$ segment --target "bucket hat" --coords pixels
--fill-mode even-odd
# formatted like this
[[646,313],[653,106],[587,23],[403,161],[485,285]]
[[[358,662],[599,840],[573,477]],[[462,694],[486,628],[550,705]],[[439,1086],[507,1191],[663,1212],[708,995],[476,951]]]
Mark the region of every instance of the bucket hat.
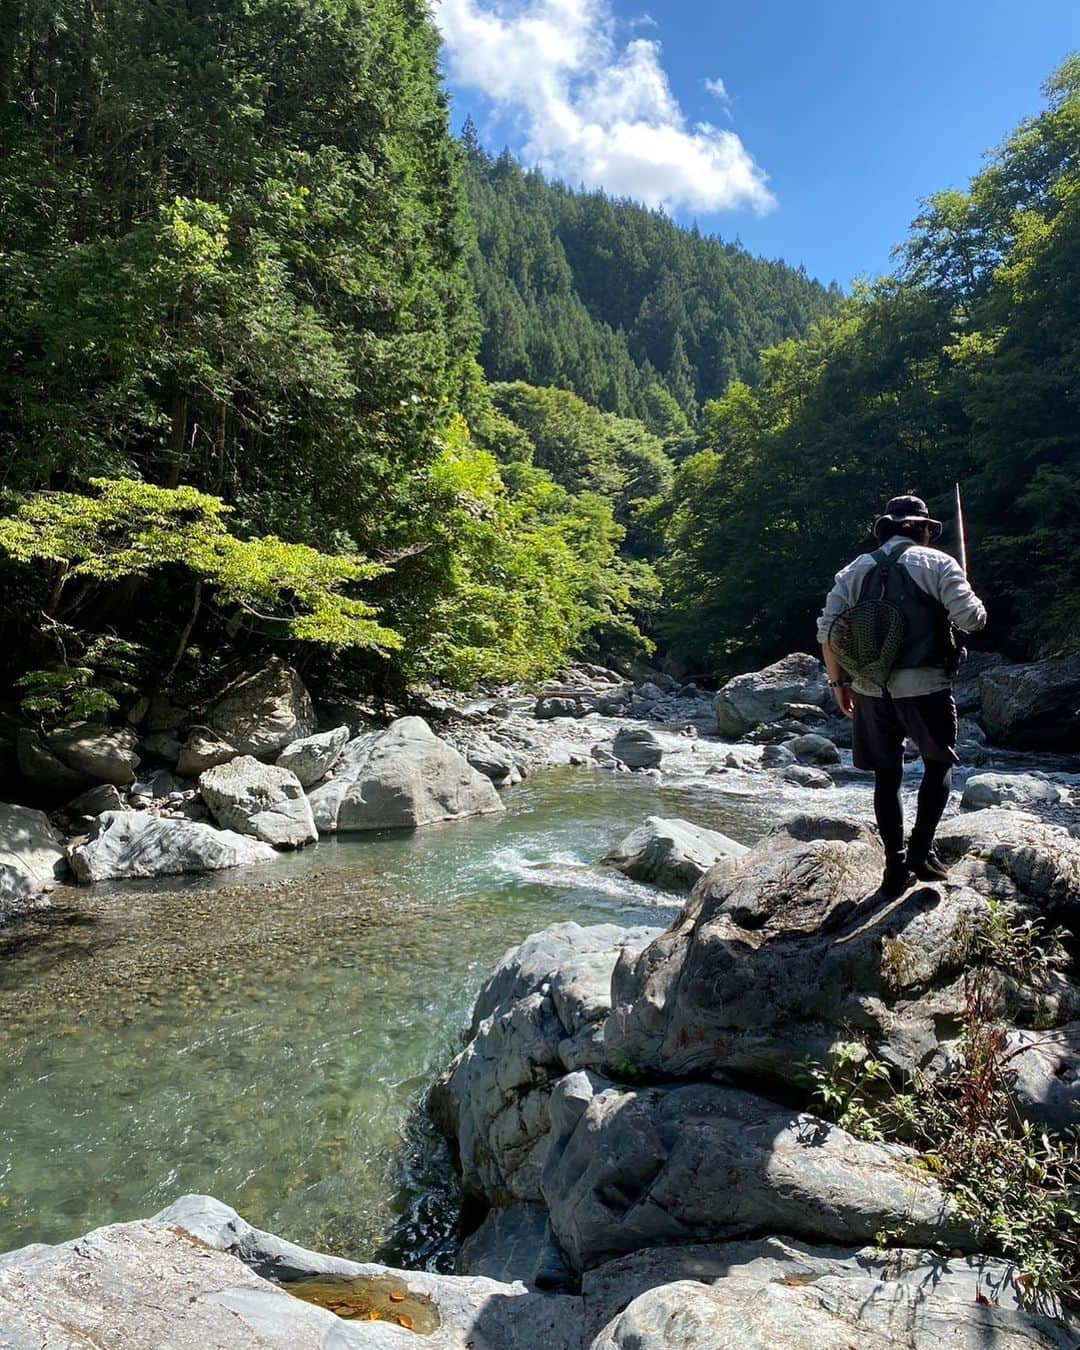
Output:
[[882,515],[877,518],[874,525],[874,534],[880,541],[884,525],[925,524],[931,528],[931,540],[935,541],[940,537],[943,527],[942,522],[930,516],[926,503],[916,495],[904,494],[893,498],[888,502]]

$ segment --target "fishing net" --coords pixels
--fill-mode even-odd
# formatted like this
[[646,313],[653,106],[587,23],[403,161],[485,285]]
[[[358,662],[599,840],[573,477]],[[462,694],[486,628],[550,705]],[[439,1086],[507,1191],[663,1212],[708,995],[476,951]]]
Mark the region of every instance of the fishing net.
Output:
[[905,632],[904,613],[898,605],[882,599],[861,600],[847,609],[834,620],[829,630],[828,643],[846,673],[860,682],[883,686],[887,680],[899,655]]

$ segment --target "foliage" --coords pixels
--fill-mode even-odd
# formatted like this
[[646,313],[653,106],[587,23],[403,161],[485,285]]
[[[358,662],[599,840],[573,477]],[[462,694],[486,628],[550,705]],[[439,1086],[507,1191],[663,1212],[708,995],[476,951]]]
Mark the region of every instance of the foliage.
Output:
[[860,288],[801,341],[781,343],[762,354],[761,377],[753,388],[735,381],[702,411],[702,452],[681,464],[672,491],[654,514],[654,525],[666,531],[667,555],[661,569],[669,604],[663,632],[694,669],[744,667],[813,643],[812,621],[836,570],[867,544],[874,509],[897,491],[916,490],[949,522],[953,483],[964,484],[973,581],[989,603],[996,645],[1023,654],[1075,648],[1080,626],[1080,442],[1076,439],[1080,296],[1080,59],[1073,59],[1049,82],[1047,110],[1018,127],[966,191],[942,194],[927,201],[899,258],[898,274]]
[[979,1241],[1013,1259],[1021,1271],[1020,1282],[1032,1298],[1053,1293],[1080,1300],[1080,1138],[1051,1138],[1019,1115],[1010,1089],[1008,1036],[1003,1019],[1014,982],[1040,984],[1065,958],[1058,933],[1047,933],[1040,920],[1022,919],[1014,907],[992,903],[984,920],[967,931],[956,955],[965,957],[963,1025],[958,1057],[953,1066],[935,1078],[917,1071],[900,1093],[892,1090],[889,1068],[856,1042],[840,1043],[826,1066],[807,1059],[803,1078],[821,1112],[860,1138],[876,1141],[903,1139],[918,1147],[920,1165],[933,1172],[974,1227]]
[[484,327],[479,356],[489,379],[570,389],[598,408],[644,421],[655,435],[685,443],[687,421],[695,418],[699,403],[720,393],[732,377],[755,378],[760,348],[801,334],[830,308],[839,293],[808,279],[802,270],[752,257],[742,247],[679,228],[664,214],[594,192],[576,192],[524,169],[507,153],[495,158],[483,151],[471,122],[463,130],[468,198],[477,241],[468,258]]

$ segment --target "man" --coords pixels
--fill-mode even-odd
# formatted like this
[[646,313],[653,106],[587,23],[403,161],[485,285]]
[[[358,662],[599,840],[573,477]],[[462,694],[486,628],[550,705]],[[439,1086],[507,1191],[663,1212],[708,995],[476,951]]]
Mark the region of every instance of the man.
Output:
[[[958,720],[952,689],[952,644],[948,624],[968,634],[984,628],[987,613],[956,560],[931,545],[941,536],[942,523],[930,517],[926,503],[912,494],[892,498],[874,525],[880,556],[863,553],[839,573],[818,623],[818,636],[836,703],[845,716],[854,718],[853,753],[855,767],[875,772],[874,811],[887,857],[881,891],[894,898],[918,880],[943,880],[946,874],[933,849],[934,836],[950,794],[952,766],[960,761],[956,751]],[[832,621],[866,595],[871,576],[879,566],[904,570],[900,591],[905,622],[900,652],[883,687],[850,680],[828,643]],[[905,850],[902,793],[904,738],[916,743],[924,764],[915,823]]]

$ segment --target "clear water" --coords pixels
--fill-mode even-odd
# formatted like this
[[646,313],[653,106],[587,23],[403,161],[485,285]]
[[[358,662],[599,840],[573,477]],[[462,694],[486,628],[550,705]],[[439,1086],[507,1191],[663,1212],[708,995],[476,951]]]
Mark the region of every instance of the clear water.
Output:
[[328,841],[268,867],[196,881],[57,892],[54,913],[0,937],[0,1248],[67,1239],[99,1224],[149,1215],[187,1191],[212,1193],[256,1224],[318,1249],[409,1264],[439,1264],[449,1251],[456,1203],[452,1167],[419,1110],[425,1088],[454,1052],[478,986],[507,947],[554,920],[665,924],[673,913],[669,898],[596,866],[609,847],[648,814],[683,815],[750,842],[787,803],[722,793],[722,779],[671,788],[637,776],[554,770],[511,792],[506,815],[400,834]]

